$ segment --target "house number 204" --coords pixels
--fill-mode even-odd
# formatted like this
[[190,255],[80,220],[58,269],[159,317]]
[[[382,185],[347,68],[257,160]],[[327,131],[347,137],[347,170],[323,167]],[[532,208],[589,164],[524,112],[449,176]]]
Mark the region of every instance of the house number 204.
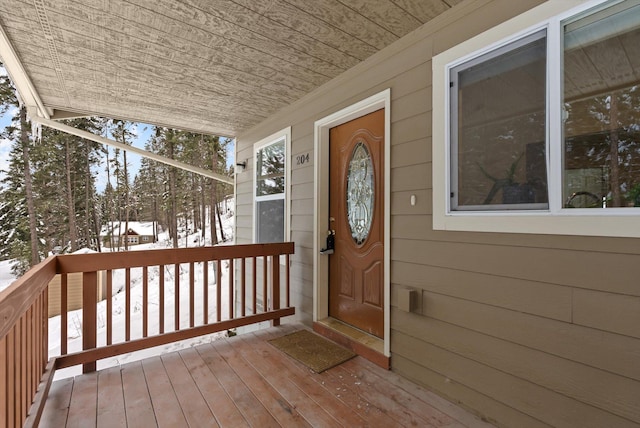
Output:
[[308,163],[310,158],[309,153],[305,153],[307,154],[304,154],[296,156],[296,165],[302,165],[306,163]]

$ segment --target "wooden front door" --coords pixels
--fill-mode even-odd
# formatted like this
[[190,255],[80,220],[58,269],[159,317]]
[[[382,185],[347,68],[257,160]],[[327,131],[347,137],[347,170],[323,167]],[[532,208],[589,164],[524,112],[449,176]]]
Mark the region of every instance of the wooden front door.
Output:
[[380,110],[330,129],[330,174],[329,219],[330,229],[335,231],[335,251],[329,258],[329,315],[344,322],[383,339],[384,327],[384,120],[384,110]]

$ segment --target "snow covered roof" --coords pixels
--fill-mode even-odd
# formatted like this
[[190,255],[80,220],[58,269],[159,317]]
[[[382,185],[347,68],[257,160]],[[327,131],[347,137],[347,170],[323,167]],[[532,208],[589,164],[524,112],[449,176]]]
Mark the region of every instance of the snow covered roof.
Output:
[[[136,222],[128,221],[128,229],[137,235],[154,236],[154,222]],[[101,227],[100,236],[120,236],[121,234],[125,234],[124,232],[127,225],[125,222],[112,222],[114,223],[109,223]]]

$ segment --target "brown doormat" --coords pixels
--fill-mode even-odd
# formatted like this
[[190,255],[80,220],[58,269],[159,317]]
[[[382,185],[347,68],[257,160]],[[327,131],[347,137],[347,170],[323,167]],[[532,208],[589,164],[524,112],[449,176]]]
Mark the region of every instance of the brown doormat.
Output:
[[320,373],[328,369],[338,365],[354,357],[356,354],[307,330],[301,330],[269,341],[272,345],[299,361],[317,373]]

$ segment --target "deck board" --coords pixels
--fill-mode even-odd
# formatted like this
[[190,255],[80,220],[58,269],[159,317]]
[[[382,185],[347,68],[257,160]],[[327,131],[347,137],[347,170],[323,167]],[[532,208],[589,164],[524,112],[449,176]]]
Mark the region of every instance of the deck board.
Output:
[[241,427],[368,426],[491,427],[459,407],[391,372],[383,370],[358,356],[318,375],[269,344],[268,340],[305,327],[297,324],[287,324],[202,345],[85,375],[54,382],[45,407],[41,427],[97,426],[104,420],[111,426],[148,427],[204,426]]
[[98,372],[98,390],[99,392],[97,400],[97,424],[98,428],[104,427],[107,428],[115,426],[126,426],[126,419],[121,372],[121,367],[112,367]]
[[157,424],[142,365],[140,362],[133,362],[122,367],[122,379],[127,425],[133,427],[149,427],[157,425]]

